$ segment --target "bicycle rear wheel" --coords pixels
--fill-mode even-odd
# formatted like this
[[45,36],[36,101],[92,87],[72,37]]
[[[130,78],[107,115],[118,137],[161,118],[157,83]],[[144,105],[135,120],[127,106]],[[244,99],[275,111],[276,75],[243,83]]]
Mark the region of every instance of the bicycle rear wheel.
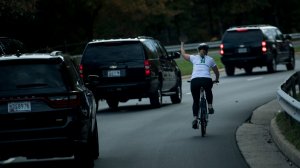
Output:
[[206,128],[207,124],[205,112],[202,112],[201,110],[200,126],[201,124],[201,134],[203,138],[206,134]]
[[201,103],[200,101],[201,108],[200,108],[201,110],[200,117],[201,133],[201,134],[203,138],[206,134],[207,120],[207,109],[206,100],[205,98],[201,98]]

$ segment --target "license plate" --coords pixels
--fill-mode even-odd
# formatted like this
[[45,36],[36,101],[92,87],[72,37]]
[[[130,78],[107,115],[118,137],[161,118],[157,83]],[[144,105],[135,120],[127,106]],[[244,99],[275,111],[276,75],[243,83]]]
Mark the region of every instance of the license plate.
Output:
[[239,48],[238,51],[238,53],[246,53],[247,52],[247,48]]
[[25,101],[23,102],[14,102],[8,103],[8,113],[26,112],[30,112],[31,110],[31,103],[29,101]]
[[107,76],[110,77],[120,77],[121,75],[120,70],[110,70],[108,71],[107,72]]

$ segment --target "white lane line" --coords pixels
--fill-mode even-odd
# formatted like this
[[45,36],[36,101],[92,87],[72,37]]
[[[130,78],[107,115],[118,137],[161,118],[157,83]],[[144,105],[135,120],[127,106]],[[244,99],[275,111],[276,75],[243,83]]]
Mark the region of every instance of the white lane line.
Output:
[[263,77],[253,77],[255,78],[251,78],[247,79],[247,81],[251,81],[256,80],[263,79]]

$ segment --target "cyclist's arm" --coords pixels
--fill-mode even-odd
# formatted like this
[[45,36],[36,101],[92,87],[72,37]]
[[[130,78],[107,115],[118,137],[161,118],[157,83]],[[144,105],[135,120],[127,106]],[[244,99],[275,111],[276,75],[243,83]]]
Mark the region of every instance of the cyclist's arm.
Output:
[[212,69],[215,74],[215,81],[218,82],[219,80],[219,71],[217,66],[216,64],[213,68],[212,66]]
[[181,54],[185,60],[190,61],[190,55],[185,52],[184,48],[184,44],[185,43],[181,42]]

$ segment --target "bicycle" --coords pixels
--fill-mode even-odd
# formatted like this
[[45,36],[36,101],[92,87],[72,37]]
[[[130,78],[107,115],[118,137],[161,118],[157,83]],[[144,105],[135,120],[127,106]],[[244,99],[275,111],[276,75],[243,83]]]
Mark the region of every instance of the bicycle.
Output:
[[[201,85],[200,91],[199,110],[197,120],[198,120],[197,123],[197,127],[198,129],[200,124],[201,128],[201,134],[203,138],[206,134],[206,129],[208,121],[208,114],[207,110],[208,112],[207,101],[205,95],[205,90]],[[213,81],[213,85],[214,84],[218,83],[218,81]],[[189,80],[188,82],[190,82]]]

